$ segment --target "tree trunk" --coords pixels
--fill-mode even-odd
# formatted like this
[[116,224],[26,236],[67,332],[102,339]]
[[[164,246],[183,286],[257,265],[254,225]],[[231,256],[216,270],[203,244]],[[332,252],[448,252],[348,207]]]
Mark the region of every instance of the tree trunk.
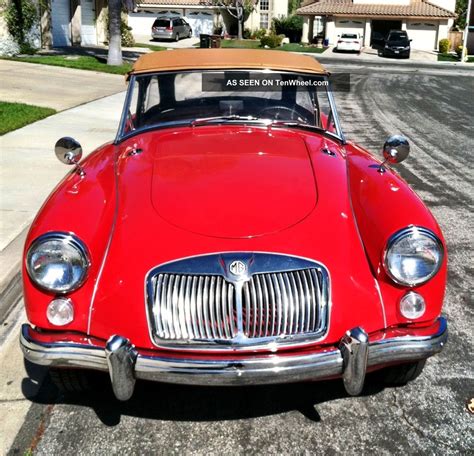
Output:
[[123,63],[122,57],[121,40],[121,32],[120,28],[121,22],[121,10],[122,4],[121,0],[109,0],[109,6],[108,10],[109,14],[109,47],[107,64],[117,66]]
[[238,5],[237,8],[237,13],[238,33],[238,39],[241,40],[243,39],[243,22],[244,14],[243,9],[242,7]]
[[22,7],[21,0],[13,0],[13,5],[14,3],[17,12],[18,28],[19,33],[18,40],[20,45],[24,43],[25,39],[24,34],[24,20]]

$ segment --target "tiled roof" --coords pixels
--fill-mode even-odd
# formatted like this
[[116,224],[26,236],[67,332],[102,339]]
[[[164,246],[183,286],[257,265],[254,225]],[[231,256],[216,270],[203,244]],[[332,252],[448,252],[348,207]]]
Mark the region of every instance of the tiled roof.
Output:
[[158,6],[169,7],[169,8],[177,6],[209,6],[209,1],[201,0],[138,0],[137,3],[140,7],[153,6]]
[[432,4],[424,0],[414,0],[409,5],[385,4],[363,4],[359,3],[355,4],[350,0],[322,0],[302,7],[297,10],[297,14],[302,15],[306,14],[317,15],[333,15],[364,16],[384,16],[438,18],[452,18],[457,16],[450,11]]

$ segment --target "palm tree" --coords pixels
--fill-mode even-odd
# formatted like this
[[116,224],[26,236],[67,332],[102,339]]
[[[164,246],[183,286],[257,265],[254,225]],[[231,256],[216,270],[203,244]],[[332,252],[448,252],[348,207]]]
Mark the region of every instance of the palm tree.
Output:
[[123,64],[121,42],[121,20],[122,0],[109,0],[109,6],[108,10],[109,18],[109,47],[107,64],[117,66]]

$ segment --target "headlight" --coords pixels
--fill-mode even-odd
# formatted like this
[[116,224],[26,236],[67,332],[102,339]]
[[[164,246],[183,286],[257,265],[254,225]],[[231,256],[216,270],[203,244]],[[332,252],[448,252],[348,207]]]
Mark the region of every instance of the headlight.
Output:
[[66,293],[74,290],[80,287],[85,280],[90,263],[87,249],[80,239],[71,234],[58,232],[42,235],[34,241],[27,252],[26,265],[28,274],[34,283],[45,290],[57,293]]
[[442,243],[432,232],[424,228],[418,227],[408,227],[397,232],[388,241],[384,257],[384,266],[387,273],[396,283],[407,286],[415,286],[426,282],[432,278],[439,270],[441,266],[444,254]]

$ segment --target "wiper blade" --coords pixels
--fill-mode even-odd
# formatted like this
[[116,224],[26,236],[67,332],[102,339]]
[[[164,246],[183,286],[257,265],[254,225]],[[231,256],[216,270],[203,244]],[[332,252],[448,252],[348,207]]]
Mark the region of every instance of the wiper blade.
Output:
[[325,131],[323,128],[297,121],[272,119],[266,118],[261,118],[254,116],[228,115],[226,116],[219,116],[204,118],[199,118],[191,121],[190,125],[194,127],[215,123],[220,123],[228,121],[231,122],[236,120],[254,122],[260,123],[267,127],[279,127],[277,126],[288,127],[303,128],[320,131]]
[[294,121],[276,120],[272,120],[269,124],[269,126],[280,126],[302,128],[310,129],[320,131],[324,131],[326,130],[322,128],[317,126],[302,122]]
[[257,121],[262,119],[254,116],[227,115],[225,116],[219,116],[204,118],[193,119],[190,123],[191,127],[215,123],[219,123],[229,121],[239,120],[248,121]]

